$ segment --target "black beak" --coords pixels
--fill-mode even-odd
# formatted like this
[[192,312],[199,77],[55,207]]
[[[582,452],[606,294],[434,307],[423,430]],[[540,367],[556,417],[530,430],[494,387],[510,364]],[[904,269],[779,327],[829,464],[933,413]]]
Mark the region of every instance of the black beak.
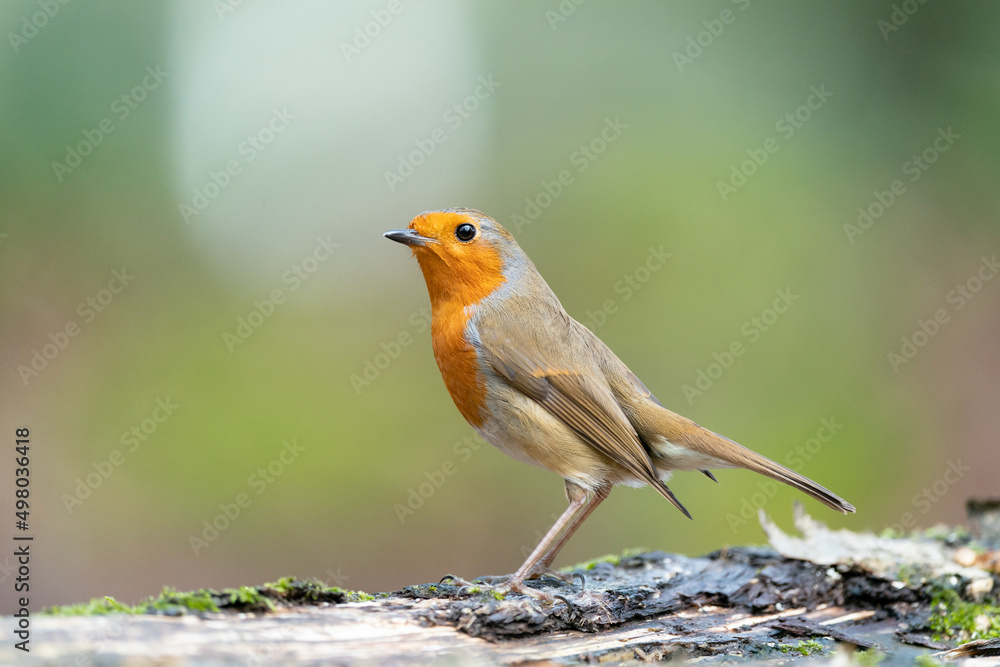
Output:
[[388,239],[410,246],[425,246],[436,241],[434,239],[422,236],[415,230],[410,229],[404,229],[400,230],[393,230],[385,232],[383,236]]

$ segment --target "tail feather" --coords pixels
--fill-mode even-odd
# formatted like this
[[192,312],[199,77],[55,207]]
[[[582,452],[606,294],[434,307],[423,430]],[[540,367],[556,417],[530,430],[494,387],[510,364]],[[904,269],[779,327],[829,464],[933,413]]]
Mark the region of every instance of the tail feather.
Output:
[[657,405],[658,413],[655,426],[658,435],[674,445],[678,445],[737,467],[744,468],[764,475],[804,492],[833,510],[846,514],[855,512],[854,506],[828,489],[804,476],[729,439],[703,428],[694,422]]

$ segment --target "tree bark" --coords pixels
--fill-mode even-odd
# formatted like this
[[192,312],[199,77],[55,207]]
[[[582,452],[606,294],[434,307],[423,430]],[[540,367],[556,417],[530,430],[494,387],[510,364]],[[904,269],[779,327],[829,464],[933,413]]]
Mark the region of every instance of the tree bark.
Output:
[[[550,603],[519,595],[497,600],[488,584],[471,589],[449,583],[412,586],[365,602],[339,602],[341,595],[313,596],[310,602],[274,595],[279,607],[273,612],[246,613],[247,606],[221,604],[221,612],[168,616],[115,614],[101,617],[32,617],[31,654],[13,650],[9,641],[0,652],[0,660],[17,664],[121,664],[150,661],[160,664],[427,664],[455,655],[473,664],[509,664],[530,661],[557,661],[562,664],[628,660],[651,661],[682,656],[717,656],[716,660],[798,659],[815,654],[866,649],[888,652],[908,662],[921,653],[940,653],[940,657],[1000,656],[1000,640],[977,638],[990,635],[989,620],[976,617],[976,610],[996,609],[1000,587],[1000,553],[994,550],[999,539],[988,531],[999,524],[985,512],[973,517],[978,536],[963,528],[940,530],[933,537],[894,539],[827,529],[796,507],[796,525],[802,537],[787,536],[761,513],[761,524],[772,546],[732,548],[696,558],[660,552],[631,555],[590,564],[572,584],[546,579],[531,584],[552,599]],[[949,619],[949,604],[961,606],[969,627],[942,632]]]

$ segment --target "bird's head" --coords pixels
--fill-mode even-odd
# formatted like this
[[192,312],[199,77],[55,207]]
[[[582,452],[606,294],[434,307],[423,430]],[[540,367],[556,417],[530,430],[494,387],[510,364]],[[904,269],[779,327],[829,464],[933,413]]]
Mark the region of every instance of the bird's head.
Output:
[[474,305],[507,282],[529,263],[511,234],[498,223],[486,215],[473,209],[455,208],[422,213],[414,218],[406,229],[385,232],[384,237],[410,246],[423,272],[432,303],[448,300],[457,300],[464,306]]

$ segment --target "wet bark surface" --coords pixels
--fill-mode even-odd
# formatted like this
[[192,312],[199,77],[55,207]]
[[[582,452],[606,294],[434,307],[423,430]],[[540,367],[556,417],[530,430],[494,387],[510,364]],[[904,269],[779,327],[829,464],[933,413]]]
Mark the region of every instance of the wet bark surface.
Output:
[[[430,664],[450,660],[477,664],[554,663],[575,664],[610,661],[652,662],[687,657],[721,663],[806,661],[838,651],[855,654],[864,649],[888,654],[882,664],[911,664],[918,654],[934,654],[940,659],[974,659],[977,665],[1000,664],[1000,639],[978,639],[976,627],[988,636],[990,619],[976,616],[976,609],[996,609],[1000,587],[1000,557],[987,536],[973,536],[965,529],[941,530],[933,537],[892,539],[828,529],[797,510],[796,522],[801,537],[787,535],[762,516],[762,525],[772,546],[735,548],[695,558],[660,552],[643,553],[590,564],[572,584],[546,579],[531,584],[550,600],[514,595],[499,600],[488,585],[423,584],[355,603],[335,594],[280,599],[274,612],[248,612],[245,606],[220,604],[222,612],[168,616],[34,617],[30,655],[3,646],[0,661],[16,664],[243,664]],[[942,600],[967,605],[969,629],[942,633],[940,627],[950,610]]]

